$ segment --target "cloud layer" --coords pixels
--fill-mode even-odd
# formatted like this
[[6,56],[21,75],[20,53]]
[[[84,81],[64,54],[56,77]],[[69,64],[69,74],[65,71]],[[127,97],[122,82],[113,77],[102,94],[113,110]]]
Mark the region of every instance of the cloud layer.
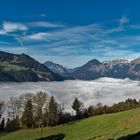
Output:
[[44,91],[51,95],[55,96],[57,100],[61,103],[65,105],[65,109],[69,111],[73,111],[71,109],[71,104],[74,98],[77,97],[83,102],[86,107],[90,105],[95,105],[100,102],[100,103],[110,105],[117,102],[122,101],[128,98],[133,98],[140,99],[140,85],[139,81],[134,81],[127,79],[124,80],[120,79],[106,78],[102,78],[97,80],[91,81],[81,81],[77,80],[60,82],[40,82],[34,83],[30,82],[22,83],[0,83],[0,99],[3,100],[7,100],[12,96],[18,96],[22,94],[27,93],[29,92],[34,93],[38,91]]

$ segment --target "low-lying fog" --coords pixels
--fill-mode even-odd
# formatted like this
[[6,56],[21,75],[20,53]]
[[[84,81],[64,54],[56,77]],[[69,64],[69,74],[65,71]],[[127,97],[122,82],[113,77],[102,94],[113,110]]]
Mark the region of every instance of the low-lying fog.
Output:
[[66,110],[71,110],[71,104],[74,98],[77,97],[83,102],[86,107],[89,105],[94,105],[100,102],[100,103],[110,105],[117,102],[124,100],[127,98],[133,98],[140,99],[140,82],[138,81],[134,81],[127,79],[123,80],[121,79],[105,78],[101,78],[101,79],[90,81],[70,80],[62,82],[34,82],[14,83],[0,83],[0,99],[3,100],[7,100],[12,96],[18,96],[25,93],[30,93],[28,92],[34,93],[38,91],[44,91],[51,95],[55,96],[55,97],[59,103],[63,103],[65,106]]

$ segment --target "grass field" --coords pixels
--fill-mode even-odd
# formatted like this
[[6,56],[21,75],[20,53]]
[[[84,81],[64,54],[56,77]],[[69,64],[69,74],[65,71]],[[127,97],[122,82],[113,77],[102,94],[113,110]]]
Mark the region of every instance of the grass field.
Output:
[[[140,107],[136,109],[112,114],[101,115],[93,117],[92,117],[78,121],[72,122],[71,123],[55,127],[49,128],[43,128],[43,135],[44,139],[42,140],[63,140],[61,139],[68,140],[112,140],[117,139],[121,140],[125,139],[120,137],[125,136],[132,134],[132,135],[140,131]],[[0,140],[36,140],[40,138],[41,133],[40,129],[31,129],[29,130],[22,130],[15,132],[0,134]],[[138,140],[140,139],[140,137],[139,136]]]

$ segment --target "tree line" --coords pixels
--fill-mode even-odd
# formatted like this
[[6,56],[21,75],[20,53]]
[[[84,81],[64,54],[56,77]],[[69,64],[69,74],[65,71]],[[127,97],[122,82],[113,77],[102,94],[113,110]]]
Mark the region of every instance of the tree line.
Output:
[[11,97],[8,102],[0,101],[0,131],[13,131],[21,129],[32,128],[36,128],[50,126],[55,126],[61,124],[67,123],[72,121],[89,117],[102,114],[113,113],[130,109],[140,107],[140,102],[135,99],[128,99],[124,101],[118,103],[111,106],[103,105],[99,103],[95,106],[91,105],[87,108],[85,108],[83,103],[77,98],[74,99],[71,106],[72,108],[75,112],[75,114],[71,114],[71,113],[65,111],[64,105],[59,104],[53,96],[49,96],[44,92],[39,92],[35,94],[25,94],[18,97]]

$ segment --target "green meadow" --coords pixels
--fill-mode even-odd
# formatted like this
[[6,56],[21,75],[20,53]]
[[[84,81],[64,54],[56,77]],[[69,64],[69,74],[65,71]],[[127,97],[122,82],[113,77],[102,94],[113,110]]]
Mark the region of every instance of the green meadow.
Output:
[[[85,119],[76,121],[66,124],[54,127],[49,127],[43,128],[42,133],[43,140],[93,140],[115,140],[113,139],[123,140],[122,135],[125,139],[128,135],[132,135],[133,139],[139,139],[137,135],[137,138],[133,135],[140,131],[140,108],[136,108],[138,109],[134,109],[127,111],[116,113],[101,115],[95,116]],[[0,140],[36,140],[41,138],[41,129],[30,129],[26,130],[22,130],[14,132],[0,134]]]

